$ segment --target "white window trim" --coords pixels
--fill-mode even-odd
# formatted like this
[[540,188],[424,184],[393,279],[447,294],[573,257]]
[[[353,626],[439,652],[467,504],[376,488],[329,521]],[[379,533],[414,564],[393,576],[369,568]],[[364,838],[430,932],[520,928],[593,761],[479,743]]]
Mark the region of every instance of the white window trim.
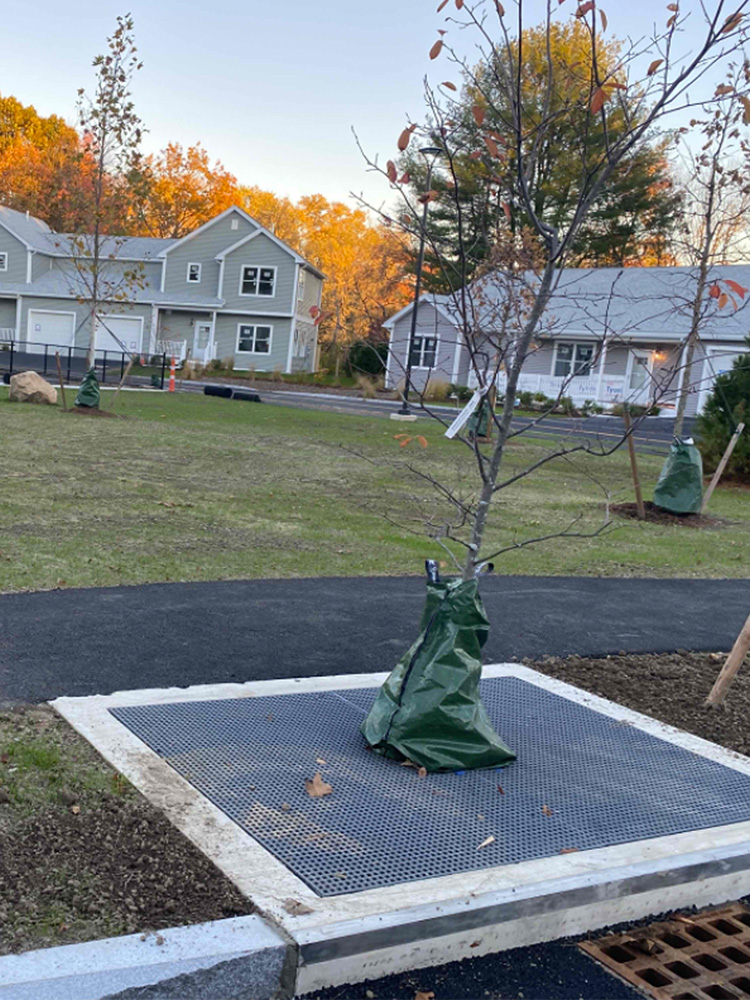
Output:
[[[189,262],[187,265],[186,278],[186,283],[193,284],[201,283],[202,277],[202,263],[198,262]],[[197,279],[191,278],[191,268],[198,268],[198,275]]]
[[[564,340],[555,342],[550,374],[552,377],[564,379],[579,378],[590,378],[593,371],[596,358],[596,353],[597,345],[596,341],[585,341]],[[571,359],[571,371],[566,375],[556,375],[556,371],[558,356],[558,348],[561,346],[573,346],[573,355]],[[592,355],[589,365],[589,372],[584,374],[575,372],[577,348],[582,346],[592,348]]]
[[7,272],[9,264],[9,253],[6,251],[0,251],[0,262],[4,262],[4,266],[0,266],[0,272]]
[[[273,336],[274,328],[273,324],[261,322],[257,323],[239,323],[237,326],[237,332],[235,353],[241,356],[253,355],[259,357],[270,358],[272,354]],[[255,346],[256,338],[256,331],[258,327],[267,327],[270,331],[268,341],[269,347],[268,351],[264,352],[240,350],[239,344],[240,344],[241,331],[244,327],[253,329],[253,343]]]
[[[416,333],[413,340],[421,339],[422,341],[429,339],[435,341],[435,362],[432,366],[422,365],[412,365],[410,369],[418,371],[434,371],[437,367],[437,363],[439,358],[440,338],[438,334],[428,334]],[[407,342],[407,353],[406,360],[408,365],[411,343],[411,337]],[[424,345],[420,353],[420,357],[424,359]]]
[[[276,287],[277,283],[278,267],[259,264],[244,264],[240,266],[238,295],[241,297],[246,297],[266,299],[271,299],[276,297]],[[273,293],[270,295],[262,295],[259,291],[255,293],[247,293],[242,291],[244,280],[244,271],[248,268],[256,268],[258,272],[257,287],[260,288],[260,270],[269,270],[273,271]]]

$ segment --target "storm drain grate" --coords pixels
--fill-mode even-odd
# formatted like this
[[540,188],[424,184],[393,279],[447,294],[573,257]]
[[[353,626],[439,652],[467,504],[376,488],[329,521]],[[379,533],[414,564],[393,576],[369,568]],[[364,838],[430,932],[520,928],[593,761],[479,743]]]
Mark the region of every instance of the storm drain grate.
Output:
[[581,944],[583,950],[621,977],[659,1000],[746,1000],[750,995],[750,910],[740,904],[733,905],[694,916],[679,916],[670,921],[655,924]]
[[[416,772],[368,752],[358,729],[375,696],[375,688],[112,708],[113,715],[319,895],[330,896],[521,862],[750,820],[750,775],[722,765],[516,677],[483,680],[482,695],[494,726],[518,755],[518,762],[504,769],[419,777]],[[303,782],[319,770],[334,789],[332,796],[309,799]]]

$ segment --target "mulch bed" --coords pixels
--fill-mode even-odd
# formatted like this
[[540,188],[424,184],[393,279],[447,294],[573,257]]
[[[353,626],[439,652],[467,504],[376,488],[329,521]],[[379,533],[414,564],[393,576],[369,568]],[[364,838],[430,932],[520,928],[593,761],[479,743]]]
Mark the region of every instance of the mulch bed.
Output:
[[[672,513],[657,507],[650,501],[645,501],[646,523],[693,528],[719,528],[724,526],[728,523],[725,519],[703,514],[685,514],[681,515]],[[613,504],[610,509],[614,514],[631,519],[638,519],[637,503],[633,502]]]
[[0,955],[130,933],[138,933],[252,913],[252,905],[220,871],[152,805],[102,761],[89,745],[49,709],[37,707],[17,708],[0,714]]
[[735,679],[723,704],[715,708],[705,706],[704,702],[726,658],[727,653],[695,653],[682,651],[670,654],[621,654],[598,659],[571,657],[563,659],[549,658],[536,662],[524,661],[530,667],[745,755],[750,755],[750,665],[746,664]]

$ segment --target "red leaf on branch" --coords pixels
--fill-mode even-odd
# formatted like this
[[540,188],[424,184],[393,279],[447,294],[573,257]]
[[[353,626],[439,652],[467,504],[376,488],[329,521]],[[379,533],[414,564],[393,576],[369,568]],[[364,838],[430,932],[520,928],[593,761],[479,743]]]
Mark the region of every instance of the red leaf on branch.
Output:
[[443,47],[443,43],[442,39],[437,40],[430,50],[429,54],[429,58],[432,60],[436,59],[440,54]]
[[673,14],[668,20],[666,24],[667,29],[668,28],[672,28],[675,24],[677,20],[677,15]]
[[460,10],[464,5],[464,0],[455,0],[455,4],[456,8]]
[[595,114],[601,111],[605,103],[609,99],[609,95],[605,89],[599,86],[594,92],[591,102],[591,112]]
[[500,157],[500,152],[495,140],[488,136],[486,134],[483,138],[489,152],[491,156],[496,157]]
[[456,85],[449,81],[444,81],[442,84],[443,87],[450,90],[455,92],[457,89]]
[[473,160],[477,160],[480,159],[483,154],[480,150],[478,150],[471,153],[469,157]]
[[437,9],[437,13],[440,13],[447,5],[450,1],[451,0],[442,0]]
[[747,287],[742,286],[737,282],[731,279],[725,279],[725,284],[733,291],[738,294],[743,300],[748,291]]
[[648,68],[647,72],[647,76],[651,76],[655,74],[658,69],[664,61],[664,60],[660,58],[651,62]]
[[410,174],[406,171],[399,180],[400,185],[401,184],[408,184],[410,181]]
[[727,305],[729,298],[726,293],[721,293],[718,299],[717,305],[719,309],[723,309]]
[[580,5],[577,10],[575,14],[576,17],[579,18],[585,17],[586,14],[595,9],[595,4],[594,0],[586,0],[586,2]]
[[709,296],[715,299],[719,298],[721,292],[720,287],[716,284],[712,284],[709,289]]
[[724,34],[728,33],[737,28],[743,16],[739,11],[728,17],[725,22],[719,33]]
[[679,5],[676,3],[672,3],[668,4],[666,9],[670,11],[677,12],[679,9]]
[[502,207],[506,217],[509,222],[511,221],[511,211],[510,206],[507,201],[502,201]]
[[397,172],[396,167],[393,161],[387,160],[386,171],[388,178],[391,183],[395,183],[397,179]]
[[478,105],[474,105],[472,108],[472,113],[476,123],[479,127],[482,125],[485,119],[486,114],[485,110],[482,106]]
[[602,30],[605,31],[607,30],[608,22],[607,16],[601,8],[599,12],[602,24]]
[[399,151],[405,151],[409,144],[412,134],[417,126],[411,125],[403,130],[399,137],[397,145]]
[[504,8],[500,0],[495,0],[495,3],[498,15],[502,18],[505,14]]

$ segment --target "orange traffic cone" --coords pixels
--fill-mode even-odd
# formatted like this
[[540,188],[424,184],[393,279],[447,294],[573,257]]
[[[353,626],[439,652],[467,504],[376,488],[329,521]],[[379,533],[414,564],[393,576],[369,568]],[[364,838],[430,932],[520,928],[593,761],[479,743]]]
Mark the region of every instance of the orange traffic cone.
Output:
[[172,392],[176,391],[175,377],[176,363],[176,357],[172,356],[168,391]]

